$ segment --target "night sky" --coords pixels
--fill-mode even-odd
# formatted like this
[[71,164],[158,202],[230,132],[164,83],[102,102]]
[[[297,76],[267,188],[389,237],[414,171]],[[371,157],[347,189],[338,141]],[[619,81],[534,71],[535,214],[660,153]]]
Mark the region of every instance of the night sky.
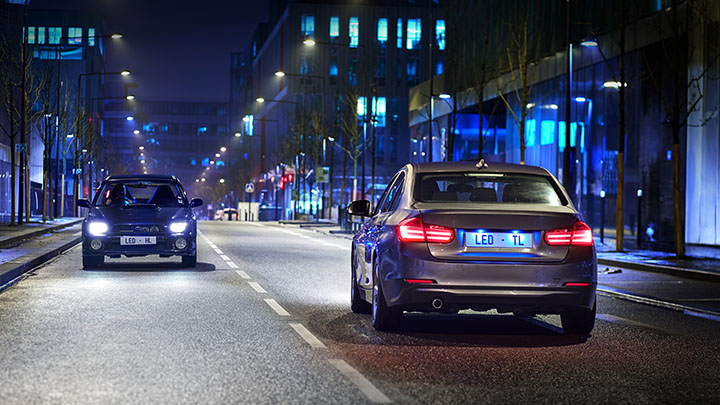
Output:
[[107,33],[120,32],[126,36],[118,41],[105,40],[106,48],[107,71],[130,70],[139,87],[132,92],[140,98],[156,100],[213,101],[226,101],[228,97],[229,53],[244,50],[257,24],[267,20],[267,5],[265,1],[229,0],[180,1],[175,0],[32,0],[32,8],[69,8],[93,10],[103,17],[106,23]]

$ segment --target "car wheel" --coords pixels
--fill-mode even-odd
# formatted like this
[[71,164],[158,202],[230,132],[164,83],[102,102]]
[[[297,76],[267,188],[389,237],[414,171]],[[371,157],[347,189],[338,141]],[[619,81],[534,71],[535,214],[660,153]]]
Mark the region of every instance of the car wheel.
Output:
[[596,312],[596,302],[591,310],[574,310],[561,314],[561,321],[564,331],[568,334],[588,335],[594,327]]
[[83,269],[90,269],[97,268],[103,265],[104,261],[104,256],[87,256],[83,255],[82,258]]
[[183,267],[196,267],[197,261],[197,257],[196,255],[193,255],[189,256],[182,256],[182,263]]
[[396,307],[392,308],[387,306],[379,276],[378,265],[376,264],[377,260],[373,260],[373,267],[374,274],[373,281],[373,294],[371,318],[372,326],[379,331],[389,331],[397,328],[402,318],[402,310]]
[[352,312],[362,314],[366,314],[370,313],[371,306],[363,298],[360,291],[360,287],[357,285],[356,278],[356,268],[355,263],[357,263],[354,250],[351,256],[351,308]]

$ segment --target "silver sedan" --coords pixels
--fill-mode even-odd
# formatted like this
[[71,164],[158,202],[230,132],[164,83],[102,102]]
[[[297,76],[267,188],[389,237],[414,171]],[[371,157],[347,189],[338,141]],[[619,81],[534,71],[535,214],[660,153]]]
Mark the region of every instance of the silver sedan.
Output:
[[372,314],[372,325],[379,330],[390,330],[397,327],[405,311],[454,313],[466,309],[480,311],[495,310],[520,316],[540,314],[560,314],[564,331],[573,334],[589,334],[594,325],[596,307],[597,262],[591,229],[583,220],[559,182],[545,169],[531,166],[493,163],[462,162],[408,164],[396,174],[372,211],[367,200],[354,201],[348,208],[348,214],[370,217],[353,238],[351,261],[351,307],[354,312]]

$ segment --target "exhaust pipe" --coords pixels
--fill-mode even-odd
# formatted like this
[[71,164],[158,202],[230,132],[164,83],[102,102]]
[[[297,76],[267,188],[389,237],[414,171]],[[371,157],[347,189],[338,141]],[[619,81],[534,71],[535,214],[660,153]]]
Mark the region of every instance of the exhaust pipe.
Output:
[[439,310],[441,309],[443,305],[443,301],[441,299],[437,298],[436,298],[432,300],[431,304],[434,309]]

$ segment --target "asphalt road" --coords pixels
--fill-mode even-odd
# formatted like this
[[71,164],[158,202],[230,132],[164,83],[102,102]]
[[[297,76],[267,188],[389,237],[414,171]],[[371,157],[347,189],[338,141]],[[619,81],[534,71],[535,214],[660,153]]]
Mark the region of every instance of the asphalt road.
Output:
[[612,402],[655,403],[720,402],[720,322],[603,296],[598,300],[598,321],[590,338],[567,337],[559,327],[559,318],[552,316],[526,319],[494,314],[463,313],[455,316],[408,316],[402,332],[378,334],[370,325],[369,316],[352,314],[349,309],[349,240],[276,224],[207,222],[200,224],[198,270],[180,269],[178,259],[137,258],[111,259],[102,271],[81,271],[79,246],[34,271],[29,277],[0,294],[0,403],[347,403],[392,402],[405,403],[565,403]]

